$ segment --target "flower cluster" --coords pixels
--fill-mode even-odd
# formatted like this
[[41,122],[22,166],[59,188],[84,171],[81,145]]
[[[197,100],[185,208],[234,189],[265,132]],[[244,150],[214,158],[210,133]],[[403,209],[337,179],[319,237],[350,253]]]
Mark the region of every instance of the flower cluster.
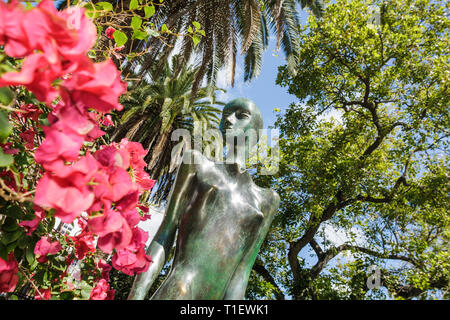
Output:
[[14,292],[15,288],[18,281],[18,264],[15,258],[13,253],[10,253],[7,262],[0,258],[0,292]]
[[[98,124],[111,125],[111,119],[105,113],[122,109],[117,98],[126,91],[126,83],[121,81],[120,73],[111,60],[95,63],[86,55],[96,42],[96,26],[85,16],[83,8],[72,7],[58,12],[50,0],[43,0],[35,8],[28,10],[16,1],[0,2],[0,43],[9,57],[24,58],[19,72],[5,72],[0,79],[0,86],[23,86],[33,93],[37,99],[47,104],[52,110],[48,117],[49,125],[42,128],[46,138],[34,152],[35,160],[44,169],[42,177],[37,182],[34,201],[35,219],[19,223],[31,234],[49,210],[65,223],[71,223],[83,213],[88,215],[81,234],[71,239],[75,244],[76,258],[82,259],[97,247],[107,254],[113,254],[112,261],[114,267],[130,275],[146,271],[151,261],[144,248],[148,235],[136,225],[149,217],[147,209],[139,204],[139,195],[153,187],[154,182],[143,169],[146,165],[143,159],[146,153],[140,144],[124,139],[121,143],[104,146],[92,153],[83,146],[105,134]],[[44,236],[37,244],[34,251],[41,263],[46,262],[48,256],[61,251],[61,245]],[[6,270],[0,282],[0,291],[10,290],[17,279],[6,275],[17,270],[14,256],[7,262],[0,259],[0,267]],[[112,296],[106,281],[102,278],[92,292],[91,299],[108,299]],[[23,112],[17,117],[28,117],[37,122],[41,110],[35,106],[23,104],[21,108]],[[28,130],[20,134],[26,148],[33,151],[36,131]]]

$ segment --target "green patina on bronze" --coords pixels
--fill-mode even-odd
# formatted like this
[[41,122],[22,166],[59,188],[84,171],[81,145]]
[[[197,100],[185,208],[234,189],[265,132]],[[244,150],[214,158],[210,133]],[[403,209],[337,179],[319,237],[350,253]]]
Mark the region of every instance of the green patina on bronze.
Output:
[[[256,186],[248,173],[239,162],[219,164],[214,163],[195,150],[185,151],[182,163],[178,170],[174,186],[171,192],[164,219],[155,237],[146,252],[152,256],[153,261],[147,272],[137,275],[128,299],[137,300],[143,299],[164,265],[175,240],[176,231],[178,230],[175,253],[171,269],[166,279],[151,298],[154,299],[243,299],[250,273],[261,245],[267,233],[279,204],[279,197],[274,191]],[[251,131],[262,129],[262,119],[260,111],[254,103],[247,99],[239,98],[228,103],[224,108],[220,129],[225,138],[230,137],[237,140]],[[227,153],[227,157],[242,152],[246,153],[256,140],[245,139],[246,143],[236,144]]]

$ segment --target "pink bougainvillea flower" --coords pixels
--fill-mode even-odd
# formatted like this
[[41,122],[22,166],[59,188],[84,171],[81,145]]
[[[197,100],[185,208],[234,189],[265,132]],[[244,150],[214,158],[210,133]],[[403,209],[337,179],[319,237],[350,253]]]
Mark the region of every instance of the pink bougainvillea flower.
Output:
[[115,290],[110,290],[110,287],[108,283],[105,279],[100,279],[96,285],[92,290],[89,299],[92,300],[113,300],[114,298]]
[[37,149],[35,153],[35,161],[45,166],[46,163],[51,163],[56,160],[73,161],[78,158],[79,152],[84,140],[82,136],[71,130],[61,122],[58,122],[48,127],[43,127],[44,132],[46,137],[44,141]]
[[94,237],[92,234],[88,233],[83,233],[79,235],[74,237],[69,237],[74,241],[75,251],[75,255],[78,260],[80,260],[84,259],[87,254],[91,253],[96,251],[96,247],[94,241]]
[[34,203],[43,208],[52,208],[56,209],[55,215],[61,219],[64,223],[70,223],[84,211],[88,209],[92,204],[94,200],[94,195],[88,187],[79,188],[74,186],[66,179],[57,178],[46,172],[42,178],[37,183]]
[[105,31],[105,33],[107,37],[107,38],[112,39],[113,39],[113,34],[116,30],[112,27],[108,27]]
[[115,146],[102,146],[102,148],[95,152],[94,156],[102,165],[106,167],[117,166],[125,170],[129,168],[130,164],[130,159],[128,154],[122,150],[118,150]]
[[105,113],[115,109],[120,111],[122,107],[118,102],[118,97],[126,91],[126,82],[121,82],[120,74],[113,62],[109,59],[77,70],[70,79],[64,80],[63,86],[67,88],[71,93],[72,99],[83,102],[86,106],[94,108],[98,111]]
[[21,226],[25,228],[27,232],[26,235],[31,235],[37,227],[41,220],[45,218],[45,213],[43,209],[37,206],[34,206],[35,214],[35,218],[32,220],[23,220],[18,224]]
[[145,254],[144,247],[140,247],[137,252],[133,252],[127,249],[117,250],[112,259],[112,264],[114,268],[126,274],[131,276],[147,271],[150,263],[153,261],[150,256]]
[[104,126],[114,126],[114,122],[112,120],[111,115],[107,115],[105,116],[100,119],[100,123]]
[[136,202],[133,209],[123,212],[122,213],[122,214],[127,221],[128,225],[131,227],[135,227],[138,223],[142,221],[139,213],[136,208],[137,204],[137,202]]
[[122,139],[119,145],[120,150],[121,149],[125,149],[129,154],[130,158],[130,164],[133,168],[137,169],[138,168],[144,168],[146,165],[145,161],[143,160],[147,152],[142,146],[140,143],[136,142],[131,142],[127,140],[129,139],[124,138],[126,139]]
[[58,66],[58,63],[50,64],[50,63],[45,55],[41,53],[36,53],[26,57],[23,62],[21,70],[18,72],[7,72],[2,75],[0,79],[0,86],[10,86],[24,85],[29,90],[34,93],[38,100],[49,103],[58,96],[58,89],[52,86],[52,82],[57,79],[61,71]]
[[25,142],[25,147],[28,149],[34,149],[34,138],[36,134],[36,133],[33,129],[29,129],[25,131],[19,134],[19,135]]
[[52,242],[50,238],[46,236],[40,239],[36,244],[34,251],[34,253],[37,257],[37,261],[41,263],[44,263],[48,261],[48,255],[53,255],[62,250],[62,247],[60,243],[56,240]]
[[141,221],[145,221],[151,219],[151,214],[149,212],[149,208],[145,206],[139,204],[138,207],[144,214],[145,215],[141,216]]
[[94,176],[96,172],[99,168],[99,163],[90,153],[80,158],[78,161],[74,162],[70,165],[64,165],[60,167],[61,162],[59,162],[58,168],[55,164],[53,167],[53,174],[59,178],[63,178],[66,182],[72,186],[79,188],[81,190],[87,187],[89,183]]
[[94,190],[95,195],[97,199],[102,199],[111,201],[116,202],[126,195],[135,190],[135,187],[128,172],[124,169],[116,166],[114,167],[105,167],[97,172],[94,177],[94,182],[97,184]]
[[27,37],[22,27],[22,21],[24,20],[25,12],[25,8],[14,1],[7,3],[0,1],[0,45],[4,45],[5,53],[10,56],[15,57],[23,57],[31,52]]
[[2,75],[0,82],[0,86],[9,85],[23,85],[35,94],[38,100],[49,103],[58,96],[59,87],[52,87],[53,81],[80,68],[93,67],[93,62],[86,56],[86,52],[96,43],[96,27],[84,14],[84,9],[72,7],[60,12],[57,11],[50,0],[44,0],[35,8],[31,10],[25,10],[22,5],[12,4],[6,6],[3,2],[0,7],[2,19],[0,21],[0,41],[5,43],[5,50],[8,55],[18,57],[26,56],[20,72],[8,72]]
[[154,180],[150,179],[150,177],[147,172],[146,173],[143,169],[137,170],[139,171],[133,170],[136,182],[141,190],[151,190],[155,184],[156,182],[156,180]]
[[34,299],[37,300],[50,300],[51,298],[51,288],[46,288],[48,289],[41,289],[35,290],[35,294]]
[[125,46],[123,45],[118,47],[114,46],[114,52],[118,52],[122,50],[122,48],[123,50]]
[[123,197],[116,203],[116,207],[120,212],[124,212],[129,211],[136,208],[138,204],[139,197],[139,193],[136,189]]
[[126,248],[118,250],[116,252],[112,259],[112,263],[114,268],[123,272],[128,275],[133,275],[137,273],[145,272],[152,261],[151,257],[145,254],[145,244],[148,239],[148,233],[139,228],[133,228],[133,237],[131,242]]
[[110,200],[117,202],[125,196],[134,190],[134,186],[131,180],[129,173],[124,169],[120,167],[115,167],[110,170],[109,182],[111,189],[111,196]]
[[75,7],[70,7],[62,11],[57,11],[51,0],[42,0],[35,9],[26,12],[26,16],[22,24],[28,39],[30,48],[36,50],[40,50],[53,57],[60,55],[67,59],[72,59],[77,56],[83,55],[95,44],[96,38],[96,28],[92,21],[85,16],[83,8]]
[[38,123],[38,116],[44,112],[37,106],[32,104],[22,104],[20,107],[21,112],[16,112],[17,117],[20,118],[28,118],[32,119],[35,123]]
[[133,175],[140,190],[148,190],[152,189],[156,181],[151,179],[149,175],[143,170],[146,166],[146,161],[145,163],[144,158],[147,152],[140,143],[135,142],[131,142],[126,139],[122,139],[119,145],[119,150],[125,150],[129,154],[130,158],[130,165],[133,170]]
[[14,256],[14,252],[11,252],[8,257],[7,262],[0,257],[0,292],[13,292],[15,289],[19,279],[17,273],[18,275],[18,264]]
[[18,191],[16,181],[14,175],[11,170],[3,170],[1,171],[0,172],[0,178],[2,178],[6,185],[6,186],[15,191]]
[[[83,55],[93,47],[97,39],[97,29],[95,25],[85,14],[85,9],[78,7],[68,7],[70,8],[57,13],[64,22],[66,26],[66,33],[52,34],[52,36],[57,42],[59,52],[66,58],[71,58],[75,56]],[[69,33],[69,39],[67,36]]]
[[101,259],[99,259],[95,264],[97,268],[102,270],[101,277],[101,278],[107,280],[105,281],[109,281],[109,273],[112,268],[105,260]]
[[65,127],[69,128],[77,133],[78,135],[83,136],[88,134],[95,127],[95,123],[87,117],[87,111],[78,108],[69,104],[59,103],[55,108],[55,112],[60,121],[64,124]]
[[15,154],[19,153],[19,149],[15,148],[11,148],[12,144],[11,142],[7,142],[4,144],[0,143],[0,147],[2,148],[4,154]]
[[93,233],[99,236],[97,246],[106,253],[111,253],[113,249],[121,249],[127,247],[132,239],[132,232],[125,218],[118,212],[111,210],[104,210],[104,214],[100,216],[96,216],[89,219],[88,224],[89,230]]
[[141,229],[141,228],[136,227],[131,231],[133,231],[133,235],[132,240],[128,246],[127,247],[128,250],[135,252],[139,251],[141,247],[145,248],[145,245],[149,237],[147,232]]
[[[87,141],[92,141],[106,133],[100,129],[96,115],[88,111],[83,104],[78,102],[74,104],[67,97],[59,103],[53,110],[51,114],[52,116],[52,125],[60,120],[61,124],[59,125],[73,131],[84,138]],[[50,114],[49,116],[49,123],[50,121]]]

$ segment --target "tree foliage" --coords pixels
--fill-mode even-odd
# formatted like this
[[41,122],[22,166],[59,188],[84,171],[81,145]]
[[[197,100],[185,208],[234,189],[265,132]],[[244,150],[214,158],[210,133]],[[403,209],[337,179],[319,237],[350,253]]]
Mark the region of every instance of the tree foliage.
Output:
[[[298,32],[300,47],[295,77],[287,71],[287,66],[280,67],[277,82],[300,100],[289,106],[285,114],[279,116],[276,125],[281,131],[280,143],[282,154],[279,174],[270,178],[259,176],[259,182],[276,189],[282,198],[280,211],[254,269],[248,292],[249,297],[312,299],[423,298],[448,298],[450,274],[448,242],[450,231],[449,225],[448,106],[449,97],[448,32],[449,22],[445,15],[445,4],[426,0],[350,1],[339,0],[327,6],[322,19],[310,16],[307,25]],[[370,266],[375,266],[381,273],[381,288],[369,290]]]
[[141,143],[148,152],[145,158],[148,164],[147,169],[153,179],[159,179],[159,189],[153,197],[154,202],[159,202],[167,196],[173,181],[173,171],[170,167],[172,151],[178,141],[171,141],[171,135],[175,129],[186,129],[193,133],[195,123],[210,129],[218,126],[220,110],[213,106],[225,104],[216,100],[216,92],[218,88],[210,86],[201,87],[196,94],[196,98],[192,101],[192,92],[193,82],[200,67],[193,65],[181,65],[181,58],[177,55],[172,58],[171,65],[167,62],[162,70],[158,74],[155,67],[147,74],[148,82],[130,89],[130,93],[121,100],[125,108],[120,114],[120,124],[112,130],[112,139],[118,142],[124,138]]

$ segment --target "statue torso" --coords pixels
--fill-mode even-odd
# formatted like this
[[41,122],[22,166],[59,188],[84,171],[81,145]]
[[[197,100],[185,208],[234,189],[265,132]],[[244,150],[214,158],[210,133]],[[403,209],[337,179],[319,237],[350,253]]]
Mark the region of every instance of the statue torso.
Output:
[[195,172],[183,203],[183,213],[180,218],[178,235],[174,260],[172,268],[166,280],[155,294],[154,299],[222,299],[234,271],[256,236],[270,207],[273,193],[269,190],[260,188],[253,183],[247,171],[240,172],[236,164],[223,164],[217,165],[206,159],[201,159],[200,163],[195,165]]

